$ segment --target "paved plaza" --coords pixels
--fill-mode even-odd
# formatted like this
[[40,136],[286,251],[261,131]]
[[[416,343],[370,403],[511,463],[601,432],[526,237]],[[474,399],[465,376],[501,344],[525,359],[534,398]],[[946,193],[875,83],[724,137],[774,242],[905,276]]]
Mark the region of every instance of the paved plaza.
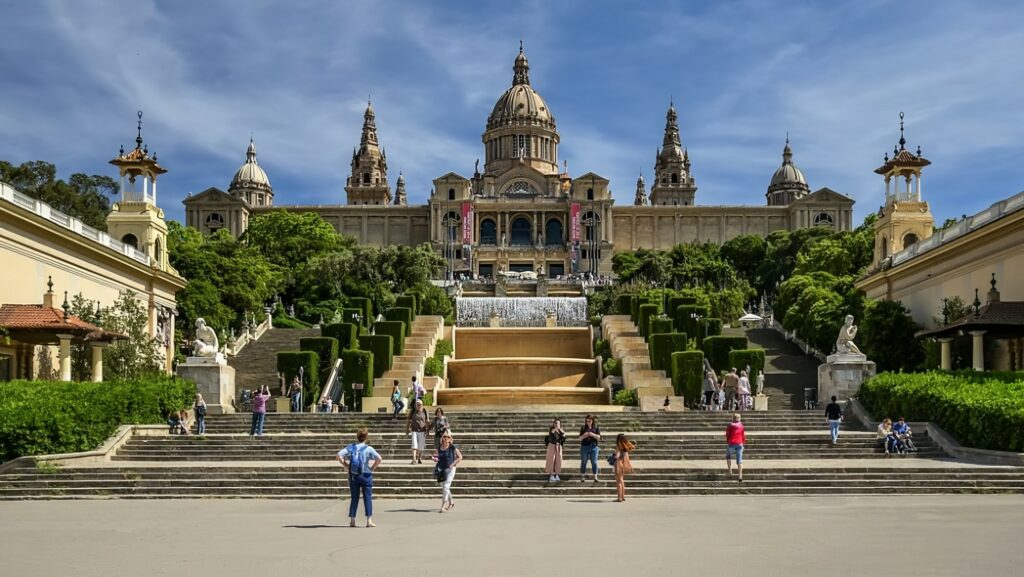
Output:
[[436,500],[379,500],[375,507],[376,529],[347,528],[347,502],[242,500],[15,502],[0,504],[0,576],[220,576],[454,576],[625,575],[866,575],[995,576],[1019,574],[1024,555],[1019,543],[1024,527],[1024,496],[788,497],[689,497],[669,499],[632,499],[621,505],[611,501],[612,489],[607,500],[508,499],[459,501],[452,512],[439,515]]

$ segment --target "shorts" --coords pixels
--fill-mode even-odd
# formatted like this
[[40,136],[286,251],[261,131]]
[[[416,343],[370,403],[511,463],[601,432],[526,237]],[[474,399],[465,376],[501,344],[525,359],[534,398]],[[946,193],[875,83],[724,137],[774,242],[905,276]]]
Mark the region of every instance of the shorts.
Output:
[[413,450],[426,450],[426,432],[411,432],[411,446]]
[[738,466],[739,465],[742,464],[742,457],[743,453],[744,445],[740,444],[736,445],[730,444],[727,449],[726,458],[728,459],[734,456]]

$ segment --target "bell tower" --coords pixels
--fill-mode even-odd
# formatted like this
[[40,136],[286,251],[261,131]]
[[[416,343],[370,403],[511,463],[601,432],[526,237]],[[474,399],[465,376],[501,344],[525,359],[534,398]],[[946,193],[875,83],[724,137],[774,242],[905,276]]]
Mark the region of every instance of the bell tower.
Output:
[[369,101],[365,111],[359,149],[352,152],[351,173],[345,188],[347,195],[347,205],[372,205],[389,206],[393,200],[387,179],[387,167],[386,154],[379,146],[378,137],[375,122],[375,113],[371,103]]
[[666,114],[666,123],[662,147],[657,152],[656,157],[654,181],[651,188],[650,205],[674,205],[689,206],[693,205],[697,187],[690,172],[690,162],[687,151],[681,145],[677,114],[672,102]]
[[915,154],[905,149],[906,141],[904,134],[904,114],[900,111],[900,138],[891,158],[886,152],[883,165],[874,171],[885,179],[885,202],[875,223],[875,244],[872,268],[876,268],[895,253],[902,251],[931,236],[934,230],[934,220],[927,202],[922,199],[921,173],[923,169],[932,163],[923,157],[919,146]]
[[118,155],[109,163],[119,168],[121,197],[114,205],[106,220],[109,236],[149,256],[151,265],[159,270],[170,271],[166,247],[167,229],[163,211],[157,206],[157,177],[167,171],[157,163],[157,154],[149,152],[141,135],[143,112],[138,111],[136,147],[126,153],[122,145]]

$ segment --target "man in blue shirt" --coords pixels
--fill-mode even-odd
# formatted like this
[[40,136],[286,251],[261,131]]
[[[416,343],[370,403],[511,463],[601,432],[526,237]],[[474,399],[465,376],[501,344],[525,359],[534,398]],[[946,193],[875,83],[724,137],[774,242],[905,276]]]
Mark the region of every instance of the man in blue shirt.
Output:
[[357,442],[349,445],[337,453],[337,458],[342,467],[347,471],[351,498],[349,507],[350,527],[356,527],[356,516],[361,492],[364,505],[364,510],[367,520],[366,527],[374,527],[372,516],[372,497],[373,473],[382,461],[378,452],[367,444],[368,431],[365,427],[357,431]]
[[914,452],[917,450],[912,441],[912,432],[910,426],[905,421],[903,417],[900,417],[898,421],[894,424],[892,429],[894,434],[898,440],[901,448],[907,451]]

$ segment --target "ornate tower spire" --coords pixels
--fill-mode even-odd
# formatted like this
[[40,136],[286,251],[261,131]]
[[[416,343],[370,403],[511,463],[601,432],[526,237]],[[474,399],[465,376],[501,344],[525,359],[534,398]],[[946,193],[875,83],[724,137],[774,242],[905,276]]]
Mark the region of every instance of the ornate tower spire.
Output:
[[697,188],[691,173],[688,152],[682,147],[678,123],[678,117],[674,104],[674,100],[670,100],[670,105],[666,114],[666,121],[662,146],[657,152],[655,167],[655,179],[651,189],[650,199],[651,205],[677,205],[686,206],[693,205]]
[[634,202],[634,206],[643,206],[647,204],[646,188],[642,172],[636,181],[636,190]]
[[379,145],[374,109],[371,101],[368,97],[367,106],[365,110],[359,148],[354,154],[351,163],[351,174],[345,188],[347,195],[347,204],[390,206],[393,198],[387,181],[387,160],[385,154]]
[[674,103],[670,102],[670,106],[666,115],[666,123],[662,149],[673,148],[673,153],[681,148],[681,141],[679,131],[677,114],[674,107]]
[[401,171],[397,181],[395,197],[395,206],[407,206],[407,196],[404,176]]
[[515,60],[514,67],[514,72],[513,85],[529,85],[530,83],[528,74],[529,70],[529,65],[523,49],[523,42],[520,40],[520,50],[518,55]]

